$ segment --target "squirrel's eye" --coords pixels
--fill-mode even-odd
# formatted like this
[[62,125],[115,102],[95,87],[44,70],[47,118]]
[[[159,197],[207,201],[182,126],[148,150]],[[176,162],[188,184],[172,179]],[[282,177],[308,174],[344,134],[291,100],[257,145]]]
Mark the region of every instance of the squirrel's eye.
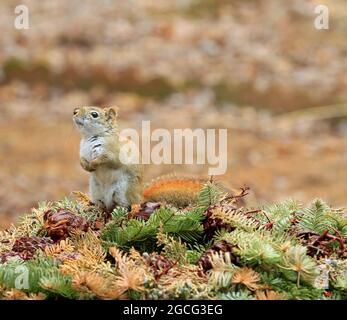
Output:
[[77,115],[78,113],[78,109],[76,109],[73,111],[73,115]]
[[96,112],[91,112],[91,116],[94,118],[98,118],[99,114]]

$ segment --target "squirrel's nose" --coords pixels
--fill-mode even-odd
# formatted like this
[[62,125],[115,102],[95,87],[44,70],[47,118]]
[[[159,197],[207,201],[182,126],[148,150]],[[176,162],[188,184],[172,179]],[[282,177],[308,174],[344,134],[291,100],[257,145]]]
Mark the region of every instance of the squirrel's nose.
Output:
[[73,115],[76,116],[77,115],[79,111],[78,108],[75,108],[73,112]]
[[80,126],[83,126],[84,124],[83,120],[79,118],[74,118],[75,123]]

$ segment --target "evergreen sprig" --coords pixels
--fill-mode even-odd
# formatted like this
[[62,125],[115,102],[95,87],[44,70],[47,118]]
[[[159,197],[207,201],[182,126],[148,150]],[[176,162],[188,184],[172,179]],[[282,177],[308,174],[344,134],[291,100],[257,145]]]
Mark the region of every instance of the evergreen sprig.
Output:
[[216,183],[212,181],[207,181],[203,186],[199,193],[198,198],[198,206],[206,209],[207,208],[212,205],[216,204],[219,200],[221,200],[224,195],[220,188]]
[[124,220],[121,214],[113,221],[106,225],[100,238],[108,243],[112,243],[120,247],[129,248],[147,242],[155,243],[157,233],[161,227],[164,233],[180,238],[188,242],[196,242],[201,238],[202,232],[202,227],[201,222],[204,217],[199,210],[193,210],[183,214],[171,208],[159,208],[153,213],[147,221],[134,219]]
[[25,292],[35,293],[42,292],[48,297],[58,296],[73,299],[78,297],[78,293],[73,289],[70,275],[63,275],[59,270],[58,263],[49,257],[39,256],[36,259],[25,262],[17,258],[13,258],[0,266],[0,282],[8,288],[15,288],[23,290]]
[[304,209],[302,218],[299,223],[303,231],[310,231],[315,232],[321,234],[325,231],[330,229],[328,214],[330,213],[330,209],[328,205],[320,199],[315,199],[310,206]]

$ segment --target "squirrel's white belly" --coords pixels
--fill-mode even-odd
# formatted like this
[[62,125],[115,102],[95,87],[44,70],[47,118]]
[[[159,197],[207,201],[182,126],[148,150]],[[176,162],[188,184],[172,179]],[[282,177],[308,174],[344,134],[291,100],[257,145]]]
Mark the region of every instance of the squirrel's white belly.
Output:
[[87,139],[82,139],[80,145],[80,157],[86,159],[87,161],[91,161],[96,158],[102,154],[104,150],[104,146],[105,142],[103,138],[94,136]]
[[98,186],[99,194],[94,194],[93,201],[102,201],[106,208],[113,208],[115,203],[122,206],[128,206],[129,204],[126,195],[128,188],[130,176],[129,175],[124,168],[116,169],[112,169],[100,166],[96,171],[92,173],[92,178]]

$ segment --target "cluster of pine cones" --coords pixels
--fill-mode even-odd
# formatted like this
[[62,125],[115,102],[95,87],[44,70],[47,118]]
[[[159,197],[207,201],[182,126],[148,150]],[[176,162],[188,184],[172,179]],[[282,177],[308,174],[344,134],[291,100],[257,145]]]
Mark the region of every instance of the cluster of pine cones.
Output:
[[12,247],[12,250],[7,252],[2,252],[0,255],[0,262],[3,263],[12,257],[18,257],[23,260],[28,260],[32,258],[37,250],[44,250],[46,246],[51,245],[61,240],[65,239],[70,235],[72,231],[78,229],[84,231],[88,230],[89,225],[86,219],[72,212],[62,209],[58,209],[57,211],[49,210],[44,213],[44,226],[47,236],[48,237],[27,236],[16,239]]

